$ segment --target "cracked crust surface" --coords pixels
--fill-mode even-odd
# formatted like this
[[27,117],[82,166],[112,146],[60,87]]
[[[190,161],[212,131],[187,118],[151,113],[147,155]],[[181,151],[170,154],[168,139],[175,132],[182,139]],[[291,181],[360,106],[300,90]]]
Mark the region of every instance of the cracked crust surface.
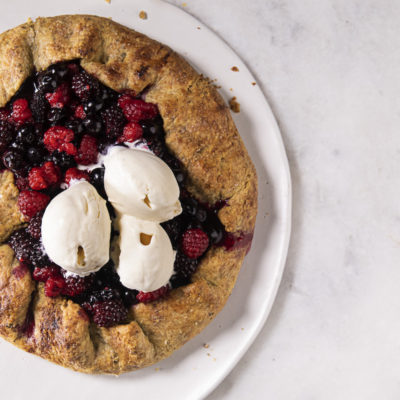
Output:
[[[228,231],[239,234],[253,232],[257,207],[257,183],[255,170],[232,120],[227,107],[212,85],[171,49],[137,32],[104,18],[82,15],[69,15],[50,18],[40,18],[0,34],[0,106],[4,106],[16,92],[23,82],[35,69],[42,70],[55,62],[80,58],[82,67],[112,89],[119,91],[129,89],[136,93],[146,90],[146,100],[157,104],[164,122],[167,145],[182,162],[190,178],[189,189],[200,199],[211,203],[226,198],[229,205],[220,209],[219,216]],[[32,280],[28,270],[21,268],[10,247],[4,243],[0,248],[0,335],[22,349],[41,356],[56,363],[82,372],[118,374],[148,366],[168,356],[201,331],[223,307],[232,290],[246,251],[245,247],[227,251],[220,247],[210,249],[194,275],[192,284],[172,290],[166,299],[147,304],[140,303],[132,308],[130,323],[109,328],[100,328],[90,322],[80,306],[64,298],[49,298],[44,295],[43,286]],[[0,243],[4,242],[12,231],[24,222],[17,205],[18,191],[13,182],[13,175],[6,171],[0,173]],[[32,331],[26,334],[27,315],[35,321]]]

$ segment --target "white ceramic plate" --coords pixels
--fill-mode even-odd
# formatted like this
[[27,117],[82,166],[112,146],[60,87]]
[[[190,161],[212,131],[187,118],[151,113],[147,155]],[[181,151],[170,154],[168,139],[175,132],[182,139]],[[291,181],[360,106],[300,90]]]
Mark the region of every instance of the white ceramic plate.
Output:
[[[180,9],[158,0],[112,0],[111,4],[98,0],[71,0],[59,2],[45,0],[15,0],[1,3],[0,8],[3,14],[0,24],[0,32],[24,22],[30,17],[79,13],[103,15],[146,34],[170,46],[187,58],[198,70],[215,81],[225,99],[236,96],[241,106],[241,113],[232,115],[256,167],[259,180],[259,209],[255,236],[252,248],[243,266],[233,293],[225,308],[203,332],[167,359],[152,367],[116,378],[109,376],[89,376],[73,372],[21,351],[0,339],[0,365],[1,397],[8,400],[25,398],[44,399],[108,399],[123,398],[177,400],[202,399],[217,386],[242,357],[261,329],[269,313],[279,285],[286,257],[290,233],[291,209],[291,186],[287,160],[278,127],[269,106],[257,85],[251,85],[255,80],[239,57],[217,36],[197,20]],[[139,10],[145,10],[149,16],[147,20],[138,19]],[[238,66],[239,72],[230,71],[232,66]]]

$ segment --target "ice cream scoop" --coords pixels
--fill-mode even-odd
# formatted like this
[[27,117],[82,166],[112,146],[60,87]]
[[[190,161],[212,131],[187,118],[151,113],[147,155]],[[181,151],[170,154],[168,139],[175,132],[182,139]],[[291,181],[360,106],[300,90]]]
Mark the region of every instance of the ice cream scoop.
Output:
[[175,259],[175,252],[172,247],[170,240],[166,232],[159,224],[147,221],[143,221],[131,216],[125,215],[120,215],[116,222],[120,234],[119,245],[119,259],[115,260],[117,266],[116,270],[120,277],[121,282],[125,287],[145,292],[153,291],[167,284],[173,272],[173,268]]
[[104,186],[109,200],[115,209],[122,214],[133,216],[139,219],[157,222],[163,222],[173,218],[181,213],[182,209],[179,200],[179,186],[172,171],[164,161],[149,152],[121,147],[114,147],[104,159],[105,172],[104,177]]
[[46,252],[51,260],[66,270],[81,276],[85,276],[100,269],[109,259],[111,222],[105,201],[91,184],[85,181],[78,181],[66,190],[54,197],[45,210],[42,221],[42,242]]

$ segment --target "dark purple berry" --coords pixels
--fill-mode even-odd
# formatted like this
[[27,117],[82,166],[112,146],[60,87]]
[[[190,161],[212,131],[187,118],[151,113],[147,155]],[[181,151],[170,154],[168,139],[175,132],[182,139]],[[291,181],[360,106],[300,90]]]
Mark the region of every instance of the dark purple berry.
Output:
[[35,266],[41,266],[46,265],[50,263],[50,261],[43,251],[39,240],[35,239],[29,235],[25,229],[20,229],[12,234],[9,240],[9,244],[14,251],[17,259],[20,261],[26,262]]
[[9,150],[4,153],[2,159],[4,166],[14,172],[20,170],[24,168],[26,164],[25,165],[24,157],[22,153],[16,150]]
[[104,187],[104,175],[105,169],[103,168],[97,168],[93,170],[92,170],[90,174],[90,180],[91,184],[95,187],[98,192],[102,197],[106,198],[106,195]]
[[43,159],[45,152],[45,151],[43,148],[39,147],[32,147],[28,149],[27,154],[28,159],[32,165],[39,165]]
[[101,121],[97,120],[94,116],[89,116],[91,117],[88,117],[83,120],[83,124],[85,128],[85,130],[91,133],[96,134],[100,133],[102,129],[102,125]]
[[178,251],[176,255],[176,257],[174,265],[174,270],[175,272],[183,277],[188,278],[194,273],[197,268],[198,264],[198,259],[193,259],[188,257],[184,254],[182,252]]
[[48,158],[48,160],[53,162],[54,163],[63,170],[66,170],[72,167],[76,167],[76,162],[73,156],[66,154],[68,153],[55,151]]
[[123,129],[127,121],[121,109],[117,105],[113,105],[101,113],[102,117],[105,127],[106,135],[110,138],[115,139],[122,134]]
[[29,233],[34,239],[38,239],[38,241],[41,237],[41,225],[44,212],[42,211],[43,212],[39,212],[33,217],[32,217],[30,221],[27,229]]
[[0,121],[0,153],[2,153],[6,150],[7,146],[11,143],[14,138],[14,130],[11,124],[10,124],[6,121]]

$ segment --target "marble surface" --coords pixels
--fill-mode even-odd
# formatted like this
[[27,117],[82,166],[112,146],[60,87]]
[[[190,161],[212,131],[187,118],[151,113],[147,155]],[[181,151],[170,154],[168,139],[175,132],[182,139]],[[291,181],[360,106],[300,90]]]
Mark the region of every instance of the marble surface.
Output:
[[293,182],[293,233],[284,277],[270,317],[258,338],[234,370],[210,396],[208,400],[245,398],[250,399],[400,399],[400,379],[398,371],[400,362],[400,213],[399,209],[400,117],[400,3],[394,0],[308,0],[304,1],[270,0],[187,0],[170,2],[182,7],[213,29],[242,57],[256,77],[273,109],[281,128],[290,163]]

